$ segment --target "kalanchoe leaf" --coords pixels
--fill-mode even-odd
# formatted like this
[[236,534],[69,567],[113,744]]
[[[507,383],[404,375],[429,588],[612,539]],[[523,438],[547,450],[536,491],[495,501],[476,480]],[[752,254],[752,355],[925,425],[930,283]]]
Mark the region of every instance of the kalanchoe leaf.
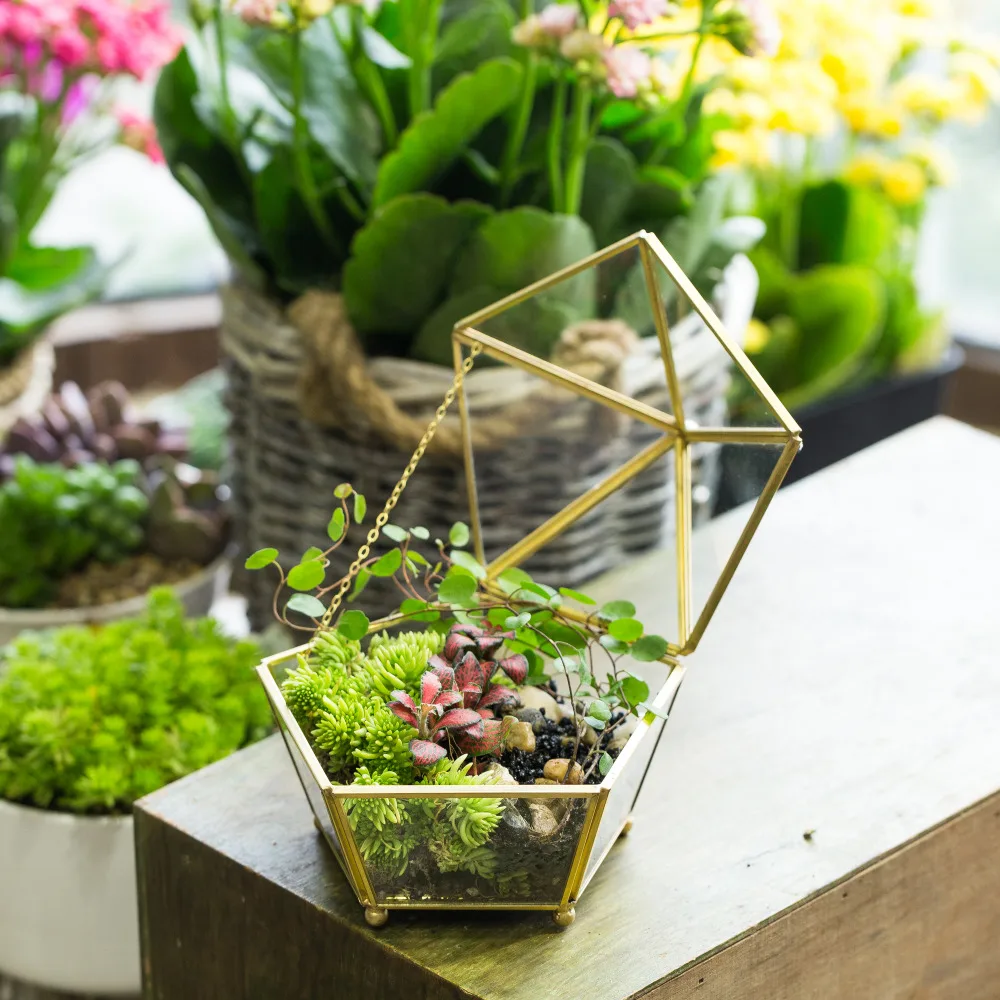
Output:
[[444,656],[447,660],[452,661],[456,660],[462,651],[475,646],[475,640],[459,633],[452,631],[447,638],[444,649]]
[[430,705],[435,703],[435,700],[442,690],[442,681],[433,672],[429,671],[422,675],[420,694],[422,705]]
[[516,684],[523,684],[528,674],[529,666],[527,658],[522,654],[516,654],[499,661],[500,669]]
[[415,739],[410,742],[409,747],[414,759],[415,766],[424,767],[432,765],[447,755],[444,747],[426,740]]
[[471,710],[463,708],[458,708],[445,712],[434,728],[435,733],[440,730],[449,729],[471,730],[471,734],[475,736],[480,733],[483,721],[477,713]]

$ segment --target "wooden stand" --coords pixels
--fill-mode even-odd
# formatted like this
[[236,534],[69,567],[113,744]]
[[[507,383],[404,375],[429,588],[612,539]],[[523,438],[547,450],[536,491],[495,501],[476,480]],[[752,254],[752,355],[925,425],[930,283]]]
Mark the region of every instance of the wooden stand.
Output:
[[[559,932],[547,914],[395,914],[385,927],[372,929],[314,825],[290,762],[276,737],[154,794],[136,809],[146,995],[157,1000],[417,1000],[622,1000],[626,998],[743,1000],[995,998],[1000,980],[1000,755],[997,580],[1000,551],[1000,442],[942,417],[908,431],[780,493],[698,650],[636,809],[633,830],[613,851],[578,906],[574,926]],[[662,569],[654,553],[600,583],[599,593],[631,597],[653,626]],[[730,541],[741,525],[739,510],[716,523],[717,539]]]

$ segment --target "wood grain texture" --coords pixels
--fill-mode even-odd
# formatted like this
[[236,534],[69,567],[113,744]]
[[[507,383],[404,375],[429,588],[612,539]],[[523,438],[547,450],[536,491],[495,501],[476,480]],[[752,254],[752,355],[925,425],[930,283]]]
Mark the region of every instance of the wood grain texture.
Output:
[[829,998],[904,998],[914,1000],[996,1000],[1000,990],[1000,797],[995,795],[808,902],[662,984],[642,993],[643,1000],[825,1000]]
[[[887,441],[779,493],[695,657],[640,799],[631,836],[614,848],[577,908],[577,923],[560,935],[544,915],[393,915],[387,928],[374,933],[318,837],[284,749],[275,740],[251,749],[151,796],[139,808],[141,905],[150,971],[158,1000],[301,998],[324,995],[324,984],[345,980],[337,1000],[396,998],[401,984],[427,983],[427,999],[467,995],[492,1000],[526,1000],[542,994],[549,1000],[619,1000],[637,995],[800,904],[1000,789],[1000,673],[996,669],[996,568],[1000,545],[1000,441],[941,417]],[[629,596],[654,627],[663,613],[663,557],[654,554],[600,582],[597,595]],[[727,552],[746,514],[738,511],[713,524],[699,551]],[[229,969],[212,992],[199,992],[196,970]],[[372,964],[374,978],[358,993],[354,966]],[[296,989],[272,994],[280,970]],[[215,931],[197,916],[204,907],[216,913]]]

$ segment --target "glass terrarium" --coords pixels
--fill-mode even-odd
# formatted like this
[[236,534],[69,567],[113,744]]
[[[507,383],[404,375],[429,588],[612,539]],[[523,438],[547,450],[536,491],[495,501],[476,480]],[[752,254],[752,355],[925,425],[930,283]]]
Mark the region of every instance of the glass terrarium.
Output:
[[[642,232],[458,321],[454,328],[455,382],[347,575],[328,589],[333,599],[296,606],[322,627],[312,642],[265,659],[257,669],[320,829],[374,926],[382,925],[392,909],[549,909],[560,927],[571,923],[582,892],[620,835],[630,827],[631,813],[684,673],[683,658],[694,650],[801,443],[798,427],[655,236]],[[457,399],[468,494],[470,550],[447,571],[453,584],[438,589],[436,603],[407,598],[398,613],[370,623],[362,614],[363,633],[346,640],[344,601],[362,577],[402,561],[403,595],[415,593],[412,577],[442,574],[406,547],[372,554],[382,536],[410,538],[388,518],[452,401]],[[535,585],[520,567],[546,566],[546,555],[567,542],[585,547],[615,501],[614,516],[628,523],[630,508],[621,497],[645,484],[657,492],[662,531],[663,587],[655,597],[658,635],[647,635],[629,601],[597,605],[585,593]],[[720,534],[697,526],[698,486],[691,469],[711,464],[722,446],[751,449],[772,464],[771,474],[740,530]],[[535,485],[570,468],[576,496],[555,513],[528,490],[513,536],[483,480],[497,475],[490,446],[524,434],[531,467],[519,472]],[[698,371],[713,351],[726,379],[721,391],[753,391],[767,417],[755,426],[731,426],[695,379],[681,377],[692,344],[670,332],[693,315],[700,327]],[[607,341],[646,335],[657,371],[608,379],[603,363]],[[466,378],[475,365],[494,370],[495,409],[468,406]],[[560,454],[560,427],[587,427],[591,448]],[[600,288],[614,286],[629,316],[600,314]],[[547,357],[527,350],[541,324],[554,330]],[[571,313],[582,287],[597,309],[580,318]],[[593,649],[609,658],[606,688],[601,688]],[[296,569],[304,581],[316,560],[324,556],[315,548]],[[717,413],[718,423],[705,424],[692,413]],[[433,621],[427,632],[413,632],[414,622]],[[334,518],[331,539],[344,531]],[[323,627],[341,629],[334,642]],[[541,621],[540,641],[528,634]],[[310,687],[321,673],[326,687]]]

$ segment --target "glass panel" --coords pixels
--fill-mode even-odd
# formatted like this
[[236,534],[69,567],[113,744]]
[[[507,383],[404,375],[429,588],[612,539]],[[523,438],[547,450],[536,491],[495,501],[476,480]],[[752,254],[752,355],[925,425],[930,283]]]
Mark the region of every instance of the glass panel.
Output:
[[[343,851],[336,833],[321,790],[287,728],[275,712],[276,721],[315,818],[324,835],[337,856],[340,863],[344,865]],[[273,673],[279,685],[284,671],[280,668]]]
[[436,797],[344,798],[344,803],[378,903],[387,904],[527,904],[558,905],[562,898],[587,811],[588,798],[546,796],[542,798],[457,797],[444,790]]
[[697,621],[753,510],[756,501],[762,492],[783,451],[784,442],[777,444],[724,444],[720,451],[722,478],[720,500],[730,501],[727,506],[742,505],[728,512],[724,517],[694,530],[691,549],[692,567],[692,625]]
[[632,738],[639,739],[639,743],[625,764],[623,771],[615,779],[608,797],[596,838],[587,863],[585,879],[589,880],[599,865],[609,847],[614,843],[633,808],[641,785],[665,723],[664,719],[656,718],[647,731]]

